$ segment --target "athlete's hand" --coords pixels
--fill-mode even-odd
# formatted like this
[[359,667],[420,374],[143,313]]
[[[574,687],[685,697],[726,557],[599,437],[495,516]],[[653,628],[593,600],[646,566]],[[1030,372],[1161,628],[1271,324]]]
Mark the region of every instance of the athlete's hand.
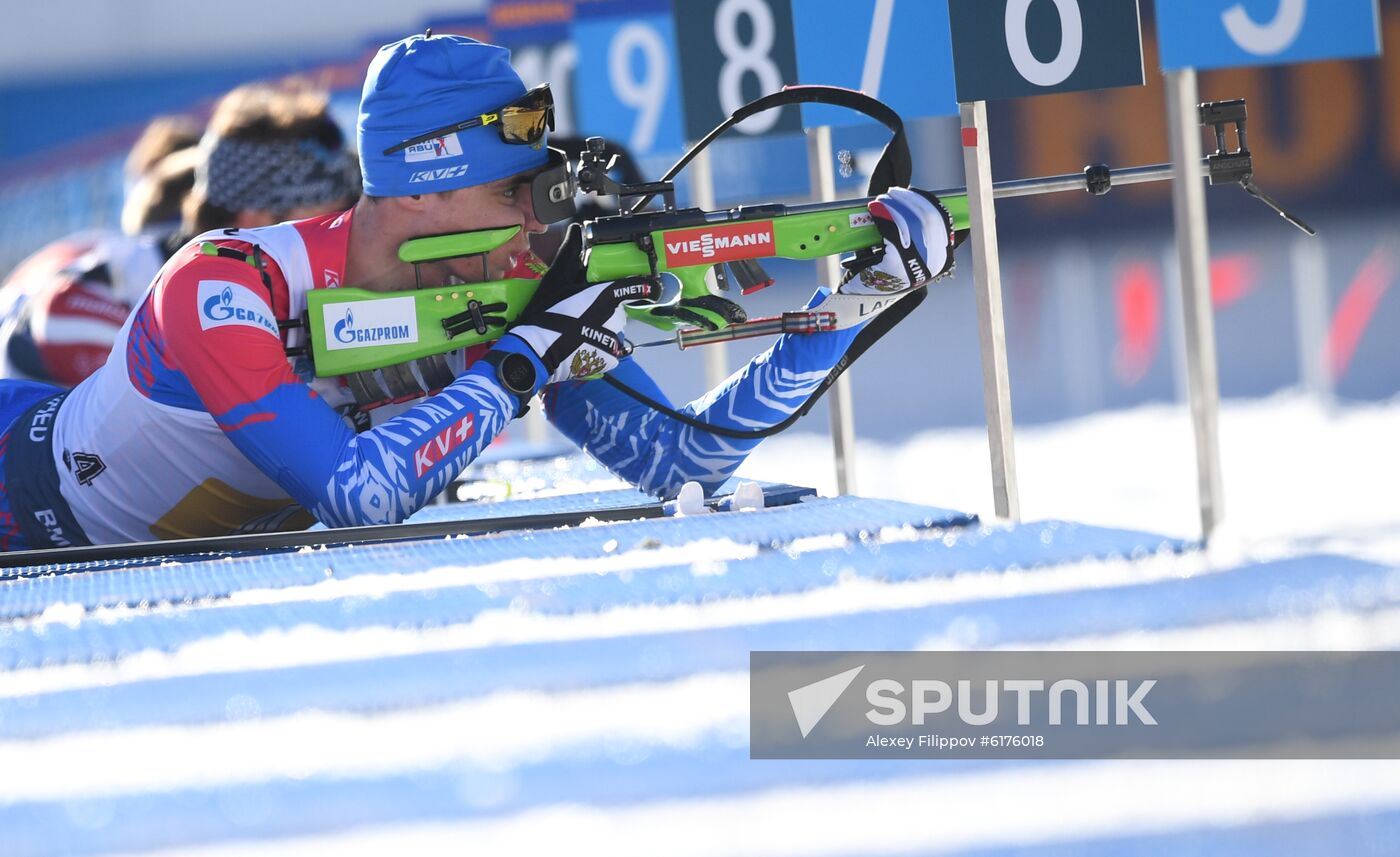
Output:
[[867,207],[884,241],[883,252],[878,261],[858,272],[854,278],[840,288],[841,292],[882,293],[895,292],[927,284],[950,274],[954,266],[953,249],[956,241],[949,213],[934,194],[915,189],[893,188],[869,202]]
[[582,239],[581,226],[570,226],[555,262],[544,276],[532,300],[508,330],[504,341],[516,336],[538,356],[550,375],[546,383],[597,376],[615,368],[624,351],[621,333],[626,323],[624,304],[636,301],[653,301],[659,296],[660,284],[645,278],[637,277],[602,283],[587,283],[581,255]]

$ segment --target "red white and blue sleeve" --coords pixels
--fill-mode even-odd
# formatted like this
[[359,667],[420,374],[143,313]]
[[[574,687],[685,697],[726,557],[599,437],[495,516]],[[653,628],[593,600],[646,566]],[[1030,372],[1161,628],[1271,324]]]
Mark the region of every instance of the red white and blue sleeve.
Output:
[[[760,442],[759,438],[737,439],[696,428],[641,403],[601,381],[575,381],[547,386],[543,392],[547,415],[557,428],[611,471],[651,495],[673,498],[686,481],[698,481],[711,494],[733,473]],[[800,408],[844,355],[861,327],[811,334],[785,334],[717,388],[675,410],[709,424],[737,430],[763,429],[777,424]],[[654,400],[671,405],[643,368],[628,356],[609,374]],[[827,293],[819,290],[808,305],[815,306]]]
[[252,266],[231,258],[204,256],[190,259],[173,272],[155,293],[155,321],[163,335],[166,359],[238,450],[321,522],[332,527],[400,522],[439,492],[503,429],[516,412],[517,400],[501,388],[489,363],[473,365],[444,390],[376,428],[358,434],[289,367],[275,319],[272,294]]

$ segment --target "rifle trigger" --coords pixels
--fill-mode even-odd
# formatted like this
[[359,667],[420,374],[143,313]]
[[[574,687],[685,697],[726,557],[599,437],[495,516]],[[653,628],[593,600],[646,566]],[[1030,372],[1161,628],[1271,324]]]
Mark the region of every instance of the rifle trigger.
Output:
[[716,285],[719,290],[723,292],[730,292],[730,285],[728,275],[726,272],[726,266],[724,263],[714,264],[713,269]]
[[651,278],[655,279],[659,277],[658,262],[658,258],[655,250],[655,246],[650,234],[643,234],[636,239],[639,246],[647,255]]

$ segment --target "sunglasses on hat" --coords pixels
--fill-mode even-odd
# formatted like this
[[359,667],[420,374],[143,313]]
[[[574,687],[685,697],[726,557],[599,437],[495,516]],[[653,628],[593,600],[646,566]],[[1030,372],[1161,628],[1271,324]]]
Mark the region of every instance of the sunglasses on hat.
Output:
[[484,114],[413,137],[383,151],[386,156],[433,139],[476,127],[495,126],[503,143],[539,146],[547,128],[552,131],[554,127],[554,103],[548,83],[530,89],[526,94],[493,112]]

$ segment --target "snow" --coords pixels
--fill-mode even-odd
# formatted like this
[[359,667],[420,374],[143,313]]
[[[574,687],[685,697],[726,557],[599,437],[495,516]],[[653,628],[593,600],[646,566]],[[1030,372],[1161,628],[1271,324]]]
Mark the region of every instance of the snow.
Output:
[[[468,843],[482,854],[521,853],[522,843],[529,843],[530,853],[710,857],[716,853],[762,857],[779,855],[940,854],[987,848],[1031,847],[1132,833],[1136,837],[1205,825],[1211,837],[1228,841],[1230,829],[1392,807],[1400,802],[1400,768],[1360,762],[1287,761],[1266,764],[1222,761],[1185,763],[1135,762],[1130,780],[1119,762],[1043,766],[1038,769],[921,777],[911,782],[849,784],[832,788],[799,788],[752,797],[725,797],[617,808],[564,805],[483,822],[421,824],[280,843],[274,850],[261,843],[195,850],[202,857],[226,857],[251,853],[288,855],[414,853],[462,853],[452,845]],[[1058,793],[1075,796],[1072,800],[1046,799]]]
[[[22,779],[0,778],[0,804],[20,800],[50,800],[258,782],[283,776],[359,777],[435,769],[445,760],[501,771],[568,753],[581,745],[635,742],[667,747],[686,747],[714,737],[739,746],[747,744],[747,675],[743,673],[704,673],[666,684],[626,684],[608,688],[557,693],[505,692],[481,699],[369,716],[339,712],[306,712],[291,717],[263,718],[247,696],[231,706],[227,722],[175,727],[165,726],[72,733],[28,742],[9,748],[6,762],[31,774]],[[70,774],[98,756],[105,762],[80,780]],[[151,747],[161,747],[163,765],[145,764]],[[570,712],[566,721],[555,713],[562,707]],[[496,737],[488,743],[478,738],[488,734]]]
[[[1219,419],[1225,517],[1211,552],[1288,555],[1304,550],[1337,550],[1396,562],[1400,558],[1400,402],[1333,406],[1294,391],[1264,399],[1223,402]],[[1059,424],[1017,429],[1015,451],[1023,520],[1059,519],[1197,538],[1200,534],[1193,432],[1185,405],[1163,404],[1100,414]],[[993,516],[989,453],[984,429],[918,432],[899,445],[860,441],[857,447],[857,494],[940,505]],[[805,483],[828,495],[836,490],[830,442],[823,436],[793,434],[770,439],[748,459],[741,474],[748,478]]]
[[[804,854],[997,853],[1025,847],[1077,854],[1152,853],[1160,836],[1164,852],[1327,854],[1400,836],[1400,774],[1387,761],[1094,761],[1063,763],[778,763],[747,760],[748,676],[732,667],[616,684],[571,674],[577,686],[513,687],[509,676],[484,678],[481,696],[438,696],[419,686],[409,659],[456,652],[515,651],[513,663],[537,670],[582,646],[642,665],[669,658],[660,635],[725,634],[784,620],[814,623],[944,604],[960,618],[1010,599],[1034,596],[1054,605],[1093,591],[1227,580],[1241,565],[1328,553],[1379,564],[1353,585],[1370,589],[1341,606],[1326,600],[1268,617],[1102,633],[1087,625],[1047,640],[1008,625],[992,647],[1091,649],[1390,649],[1400,646],[1400,457],[1389,446],[1400,434],[1400,403],[1330,405],[1290,392],[1262,400],[1225,402],[1220,420],[1227,516],[1207,551],[1028,568],[974,571],[895,582],[838,574],[816,589],[694,601],[627,601],[592,610],[537,611],[512,603],[430,626],[378,622],[277,625],[275,610],[307,607],[373,617],[376,606],[403,596],[447,600],[474,586],[486,591],[518,581],[614,579],[632,595],[634,575],[673,565],[700,579],[721,580],[763,549],[722,537],[662,547],[613,546],[596,558],[507,559],[487,565],[395,569],[186,603],[90,610],[68,602],[0,628],[0,640],[18,634],[117,634],[127,623],[233,614],[262,617],[236,632],[196,634],[174,649],[129,651],[115,658],[0,671],[0,770],[22,774],[0,777],[0,823],[16,853],[178,850],[199,854],[412,853]],[[1193,442],[1185,407],[1155,405],[1018,431],[1017,451],[1023,520],[1058,519],[1194,538],[1199,534]],[[901,444],[860,443],[858,493],[992,515],[986,434],[959,430],[915,433]],[[744,466],[741,477],[835,488],[828,439],[791,433],[767,441]],[[327,682],[321,692],[337,699],[336,675],[399,683],[419,701],[372,710],[288,708],[287,699],[319,698],[277,671]],[[28,704],[59,712],[65,698],[75,707],[114,705],[113,726],[7,738],[3,713]],[[131,703],[182,705],[163,685],[213,694],[218,714],[195,723],[149,717]],[[974,621],[914,628],[918,647],[957,649],[987,644]],[[831,532],[784,545],[788,557],[841,548],[849,537]],[[881,545],[952,537],[936,531],[895,528],[877,533]],[[1311,831],[1310,850],[1292,832]]]

